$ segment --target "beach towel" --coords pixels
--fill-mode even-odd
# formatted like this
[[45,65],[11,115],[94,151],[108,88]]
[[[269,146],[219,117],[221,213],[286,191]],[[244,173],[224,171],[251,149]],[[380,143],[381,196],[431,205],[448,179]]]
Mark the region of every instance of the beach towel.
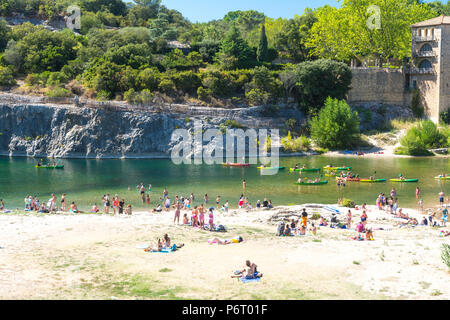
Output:
[[326,209],[325,210],[339,214],[340,214],[340,211],[337,209],[333,207],[329,206],[326,206],[322,208]]
[[164,248],[160,251],[149,251],[147,252],[160,253],[171,253],[177,250],[176,244],[175,243],[172,247],[168,248]]
[[149,245],[147,244],[138,244],[137,246],[136,244],[136,249],[145,249],[149,247]]
[[240,282],[246,283],[255,282],[259,282],[261,278],[258,278],[248,279],[244,277],[242,278],[238,278],[242,281]]

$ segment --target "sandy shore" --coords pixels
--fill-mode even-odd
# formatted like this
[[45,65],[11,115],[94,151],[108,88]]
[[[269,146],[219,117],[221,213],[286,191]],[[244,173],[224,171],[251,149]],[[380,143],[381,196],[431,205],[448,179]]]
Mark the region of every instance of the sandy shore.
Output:
[[[427,227],[399,228],[393,225],[399,221],[388,214],[369,205],[368,226],[378,230],[374,231],[375,241],[355,241],[350,239],[357,231],[321,227],[316,236],[310,234],[303,237],[275,237],[276,222],[272,220],[273,216],[283,212],[297,213],[305,206],[309,214],[318,213],[329,218],[330,212],[317,205],[301,205],[256,211],[232,210],[214,215],[216,223],[226,225],[228,233],[216,233],[173,224],[173,212],[154,214],[147,212],[137,212],[131,216],[50,214],[0,214],[0,299],[274,299],[450,299],[450,273],[440,258],[441,243],[450,243],[450,237],[439,237],[440,228]],[[243,284],[229,277],[235,269],[242,268],[246,258],[254,261],[264,275],[259,283]],[[173,253],[147,253],[135,246],[141,244],[152,244],[167,231],[174,243],[185,243],[184,247]],[[223,246],[209,245],[207,240],[212,237],[229,238],[237,235],[244,237],[244,243]],[[340,208],[339,220],[344,221],[347,208]],[[420,214],[414,210],[404,209],[407,214],[420,218]],[[358,221],[359,211],[353,209],[354,221]]]

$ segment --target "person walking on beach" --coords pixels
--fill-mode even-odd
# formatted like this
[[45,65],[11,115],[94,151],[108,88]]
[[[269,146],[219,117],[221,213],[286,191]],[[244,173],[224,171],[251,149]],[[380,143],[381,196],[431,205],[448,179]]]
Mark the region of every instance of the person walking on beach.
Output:
[[117,212],[118,214],[119,208],[119,198],[117,194],[116,194],[113,200],[113,213],[115,216]]
[[109,209],[111,204],[110,201],[110,194],[107,194],[105,197],[104,206],[105,214],[109,214]]

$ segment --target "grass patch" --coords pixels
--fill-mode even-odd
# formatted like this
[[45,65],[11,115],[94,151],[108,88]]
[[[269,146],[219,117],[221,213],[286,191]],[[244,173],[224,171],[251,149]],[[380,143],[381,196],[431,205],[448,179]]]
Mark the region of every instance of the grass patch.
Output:
[[434,290],[431,294],[431,296],[438,296],[443,294],[438,290]]
[[356,261],[353,261],[353,264],[358,265],[360,265],[360,262]]
[[162,268],[164,269],[160,269],[159,272],[164,272],[162,273],[174,271],[172,269],[168,268]]

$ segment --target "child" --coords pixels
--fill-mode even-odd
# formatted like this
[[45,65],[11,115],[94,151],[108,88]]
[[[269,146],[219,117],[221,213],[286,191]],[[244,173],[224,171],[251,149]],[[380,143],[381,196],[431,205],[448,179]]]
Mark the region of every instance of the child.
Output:
[[210,230],[213,230],[214,221],[213,208],[210,208],[209,218],[209,222]]
[[373,236],[372,229],[367,229],[366,232],[366,240],[374,240]]
[[186,213],[185,213],[183,217],[183,224],[185,225],[189,225],[189,220]]
[[351,210],[348,210],[347,219],[347,229],[350,229],[351,228],[352,216]]
[[314,236],[315,234],[316,236],[317,230],[317,229],[314,224],[313,222],[312,225],[310,229],[310,230]]

